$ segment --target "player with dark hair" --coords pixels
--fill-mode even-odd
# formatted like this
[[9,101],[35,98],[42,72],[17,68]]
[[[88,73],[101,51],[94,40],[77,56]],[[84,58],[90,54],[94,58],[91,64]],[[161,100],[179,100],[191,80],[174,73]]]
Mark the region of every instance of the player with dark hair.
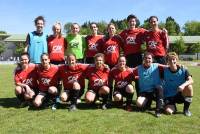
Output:
[[37,16],[39,17],[35,18],[34,23],[35,23],[36,31],[35,31],[28,33],[26,40],[26,46],[24,51],[28,53],[30,57],[30,62],[33,63],[37,64],[41,63],[40,58],[40,57],[43,53],[47,53],[47,34],[44,33],[43,30],[45,24],[45,20],[43,16]]
[[81,97],[84,93],[85,84],[85,80],[83,76],[84,71],[87,69],[88,65],[89,64],[86,64],[76,63],[76,56],[73,54],[68,54],[66,60],[66,64],[59,67],[59,75],[63,83],[64,88],[64,92],[62,93],[61,93],[60,97],[63,102],[70,101],[71,101],[71,104],[69,108],[69,111],[75,111],[77,108],[77,99]]
[[50,64],[50,62],[49,55],[47,53],[43,53],[41,56],[41,63],[37,68],[37,77],[39,85],[39,93],[36,97],[33,103],[34,103],[35,107],[40,107],[46,98],[47,99],[52,99],[55,103],[55,98],[58,92],[57,90],[58,80],[58,67],[56,65]]
[[37,79],[35,65],[33,64],[29,64],[29,55],[27,53],[23,53],[20,58],[20,62],[17,67],[16,66],[14,78],[16,87],[15,88],[15,93],[20,102],[20,106],[23,107],[26,103],[28,101],[32,101],[37,93],[38,89]]
[[151,16],[149,19],[149,24],[150,22],[151,29],[145,32],[144,37],[144,39],[146,43],[147,47],[147,51],[152,53],[154,56],[154,62],[162,64],[166,64],[166,54],[169,47],[169,44],[167,32],[165,29],[161,30],[158,25],[158,17],[154,16]]
[[94,103],[95,101],[98,97],[102,97],[103,98],[102,107],[103,110],[108,108],[108,106],[107,102],[110,90],[108,86],[108,82],[109,68],[104,65],[104,54],[100,53],[99,53],[94,56],[95,61],[95,64],[88,67],[88,69],[86,71],[85,77],[89,80],[88,87],[88,91],[86,93],[85,98],[87,103]]
[[136,67],[138,65],[142,64],[142,57],[141,46],[143,42],[143,35],[146,30],[142,28],[137,27],[138,23],[138,19],[134,14],[133,16],[132,14],[127,17],[128,27],[127,29],[123,30],[120,34],[121,38],[123,39],[123,43],[122,47],[124,52],[124,54],[127,60],[127,66],[132,67]]
[[161,115],[161,111],[163,107],[163,90],[161,85],[160,72],[163,68],[163,66],[159,64],[155,63],[151,63],[153,62],[153,57],[151,53],[147,52],[144,54],[143,63],[143,64],[136,67],[133,71],[134,76],[137,81],[138,81],[139,89],[139,95],[136,102],[137,107],[143,110],[144,110],[150,107],[151,105],[152,100],[156,100],[156,108],[155,113],[156,117],[160,117]]
[[87,36],[86,36],[85,40],[86,38],[86,46],[85,55],[86,63],[90,64],[93,63],[94,63],[94,55],[100,52],[101,51],[101,47],[100,43],[102,38],[103,38],[103,35],[99,35],[98,32],[98,27],[97,23],[93,22],[90,24],[90,28],[92,32],[92,34]]
[[[113,68],[111,70],[109,74],[109,87],[112,87],[113,83],[112,84],[113,79],[115,82],[114,87],[114,91],[113,95],[114,101],[118,102],[122,102],[123,105],[123,97],[126,97],[126,105],[125,109],[128,111],[132,111],[132,105],[131,107],[132,101],[134,90],[132,83],[132,69],[126,66],[126,58],[124,56],[120,56],[118,60],[118,64]],[[117,103],[119,104],[121,103]]]

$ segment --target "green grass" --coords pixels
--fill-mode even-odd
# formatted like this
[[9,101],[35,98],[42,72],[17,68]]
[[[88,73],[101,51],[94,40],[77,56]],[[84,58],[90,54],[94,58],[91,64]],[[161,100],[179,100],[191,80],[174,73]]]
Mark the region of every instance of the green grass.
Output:
[[200,108],[199,104],[200,100],[200,82],[199,78],[200,74],[200,67],[189,67],[190,72],[193,76],[194,82],[194,93],[193,102],[191,106],[192,117],[186,117],[181,113],[183,105],[178,105],[178,109],[180,112],[180,114],[170,116],[164,115],[160,118],[155,118],[152,111],[143,113],[139,112],[127,112],[121,109],[114,108],[104,111],[100,109],[92,109],[82,108],[75,112],[68,112],[65,106],[63,108],[53,111],[51,109],[35,110],[29,110],[28,107],[24,108],[17,108],[17,100],[15,97],[14,92],[13,71],[14,65],[0,65],[0,134],[9,133],[17,133],[21,134],[26,133],[34,134],[39,133],[68,133],[73,134],[78,133],[91,134],[95,133],[99,134],[106,133],[110,134],[121,133],[125,134],[128,133],[134,134],[138,133],[159,134],[177,133],[196,134],[200,132]]

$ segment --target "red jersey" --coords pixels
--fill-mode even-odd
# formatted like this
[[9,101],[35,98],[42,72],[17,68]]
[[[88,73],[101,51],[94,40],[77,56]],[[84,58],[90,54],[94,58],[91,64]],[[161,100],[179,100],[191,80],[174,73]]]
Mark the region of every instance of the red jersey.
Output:
[[108,82],[109,68],[102,67],[101,69],[96,69],[95,65],[90,65],[86,71],[85,77],[88,79],[89,79],[89,84],[88,88],[93,90],[97,90],[101,87],[104,86],[108,86]]
[[118,36],[114,36],[111,38],[103,38],[102,43],[102,52],[104,53],[105,57],[105,63],[109,65],[109,66],[113,66],[116,65],[120,54],[120,47],[121,47],[123,42],[122,41],[120,37]]
[[124,43],[122,47],[124,51],[125,56],[126,55],[138,53],[141,53],[141,46],[143,42],[143,35],[146,30],[142,28],[138,28],[131,30],[129,29],[125,30],[120,33],[120,35],[124,41]]
[[58,67],[55,65],[53,65],[51,64],[50,68],[46,70],[47,69],[44,69],[40,66],[38,66],[37,71],[39,86],[39,90],[42,91],[48,91],[48,89],[50,86],[54,86],[56,87],[58,83]]
[[86,45],[87,43],[86,49],[86,53],[85,51],[86,57],[94,57],[94,55],[100,52],[101,48],[100,44],[101,40],[103,37],[103,35],[98,35],[96,36],[90,35],[89,34],[86,38]]
[[77,64],[74,66],[63,65],[59,67],[59,76],[62,80],[63,81],[64,89],[73,89],[73,84],[74,82],[78,82],[81,86],[81,88],[85,88],[85,81],[83,75],[84,71],[87,69],[88,65],[89,64]]
[[152,53],[155,56],[165,56],[166,54],[166,50],[168,43],[168,37],[166,33],[160,30],[159,31],[155,31],[149,30],[150,31],[146,31],[145,34],[145,41],[147,45],[147,51]]
[[38,87],[37,81],[36,77],[37,78],[36,68],[34,64],[29,64],[27,69],[24,70],[16,68],[15,71],[15,77],[14,75],[15,84],[20,83],[22,83],[28,85],[30,88],[35,89]]
[[132,69],[127,67],[125,71],[122,71],[116,67],[115,67],[113,68],[112,69],[109,74],[109,79],[116,81],[115,82],[114,86],[116,87],[114,88],[124,88],[129,84],[131,84],[133,76],[132,78]]
[[52,34],[49,38],[48,36],[47,42],[48,40],[48,49],[49,57],[51,61],[64,61],[64,53],[66,46],[66,42],[64,37],[54,37]]

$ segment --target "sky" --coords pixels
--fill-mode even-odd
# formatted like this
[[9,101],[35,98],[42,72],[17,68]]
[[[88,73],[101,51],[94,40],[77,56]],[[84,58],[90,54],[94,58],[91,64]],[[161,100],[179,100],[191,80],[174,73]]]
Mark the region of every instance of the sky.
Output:
[[51,29],[53,24],[57,21],[61,22],[63,25],[69,22],[76,22],[80,24],[80,25],[87,21],[97,22],[102,21],[109,22],[112,18],[116,20],[121,20],[125,18],[130,14],[133,14],[137,16],[142,24],[147,18],[153,15],[157,15],[160,21],[165,22],[165,20],[168,16],[172,16],[178,24],[182,27],[188,21],[200,21],[200,0],[0,0],[0,31],[5,31],[10,34],[25,34],[35,30],[34,22],[33,22],[36,17],[40,15],[44,16],[46,20],[46,24],[44,30],[47,33],[52,33]]

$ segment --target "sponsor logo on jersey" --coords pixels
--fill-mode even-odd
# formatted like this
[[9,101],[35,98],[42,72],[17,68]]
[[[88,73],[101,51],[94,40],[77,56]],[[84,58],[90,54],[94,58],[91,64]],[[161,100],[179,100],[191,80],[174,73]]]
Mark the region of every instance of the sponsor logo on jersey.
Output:
[[92,43],[90,44],[89,45],[89,50],[96,50],[97,52],[97,48],[98,44]]
[[51,80],[47,78],[41,78],[42,83],[43,85],[47,85],[48,86],[49,85]]
[[128,36],[126,39],[126,43],[129,44],[133,45],[136,44],[136,40],[135,42],[136,38],[137,37]]
[[123,88],[129,83],[125,81],[120,81],[118,82],[117,83],[117,87],[119,88]]
[[29,78],[31,79],[27,79],[23,81],[24,84],[29,85],[33,85],[32,80],[33,82],[33,78]]
[[111,45],[106,49],[106,53],[109,53],[107,54],[111,53],[115,53],[116,51],[116,46],[112,45]]
[[149,41],[148,44],[150,49],[156,49],[157,43],[158,42],[153,41]]
[[60,45],[55,45],[54,47],[53,45],[52,52],[53,53],[58,53],[62,52],[62,46]]
[[78,76],[69,76],[68,78],[68,82],[71,83],[77,82],[78,80]]
[[105,81],[106,80],[99,79],[95,79],[94,82],[94,86],[103,86]]

